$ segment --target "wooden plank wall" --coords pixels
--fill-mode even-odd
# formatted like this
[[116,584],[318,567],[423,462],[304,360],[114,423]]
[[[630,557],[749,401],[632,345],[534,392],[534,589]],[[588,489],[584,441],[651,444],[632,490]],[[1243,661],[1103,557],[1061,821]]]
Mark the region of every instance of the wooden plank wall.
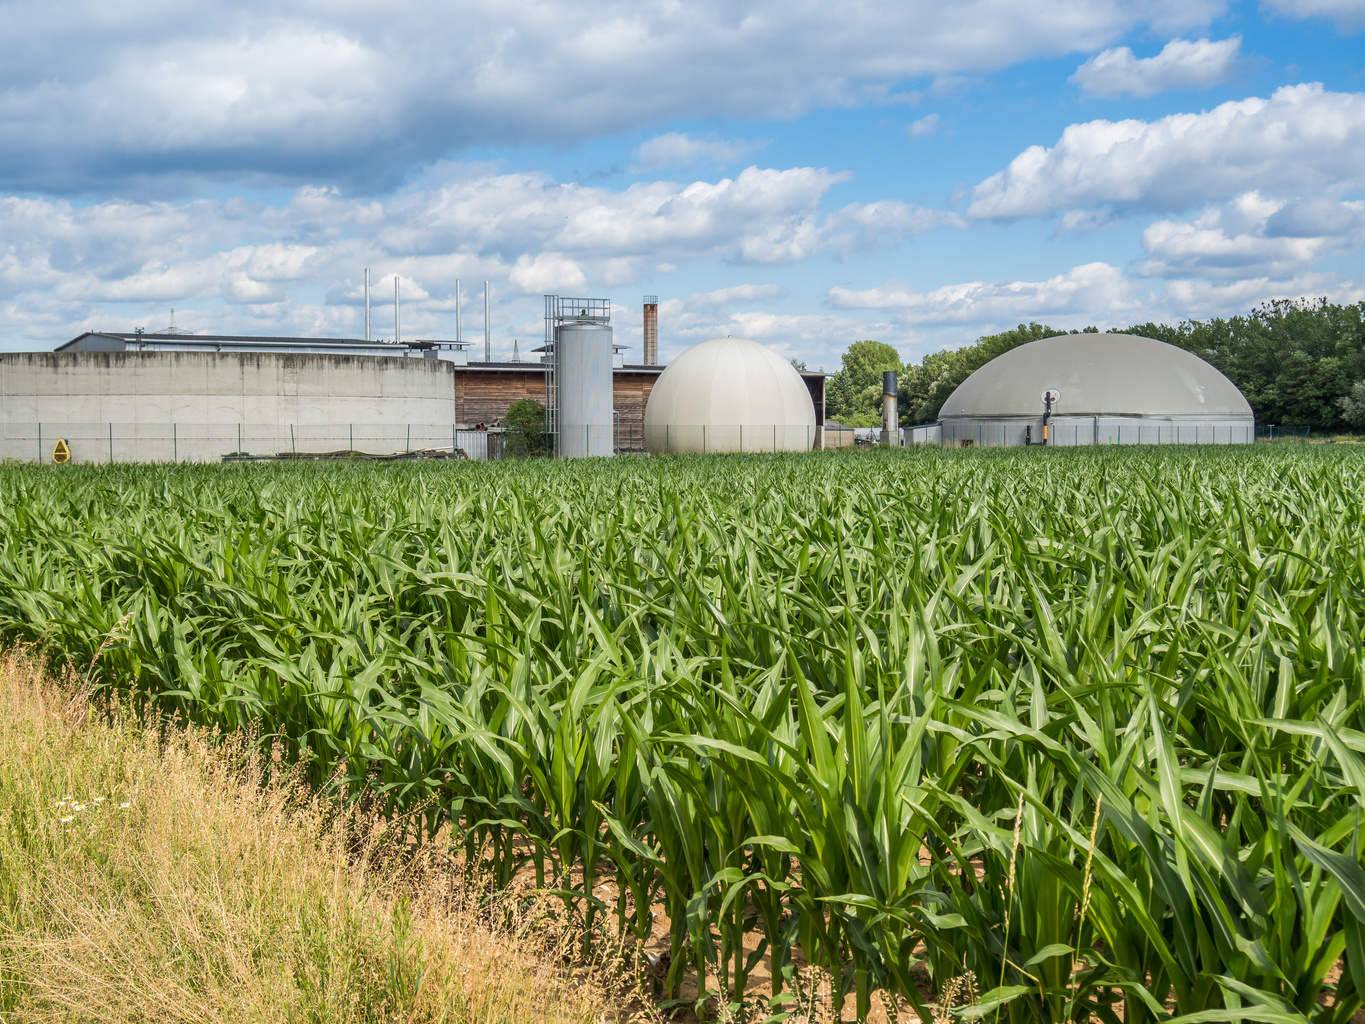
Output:
[[[528,397],[545,403],[544,374],[540,369],[508,369],[457,370],[455,382],[457,419],[462,424],[486,423],[501,417],[514,401]],[[627,369],[616,371],[613,376],[614,406],[619,415],[622,447],[643,447],[644,412],[650,390],[659,374],[659,370],[637,371]]]
[[632,371],[628,369],[617,371],[614,375],[614,403],[618,416],[618,445],[625,450],[644,450],[644,413],[649,394],[658,376],[658,371]]
[[543,404],[545,400],[545,379],[543,369],[526,369],[503,369],[457,370],[455,378],[456,418],[462,424],[487,423],[500,418],[514,401],[530,397]]
[[[512,402],[527,396],[543,403],[545,399],[543,371],[539,368],[456,370],[456,416],[461,424],[486,423],[501,417]],[[617,369],[613,375],[614,405],[619,417],[619,440],[622,448],[644,448],[644,414],[649,394],[662,368],[645,370]],[[815,406],[817,425],[824,425],[824,375],[802,376]]]

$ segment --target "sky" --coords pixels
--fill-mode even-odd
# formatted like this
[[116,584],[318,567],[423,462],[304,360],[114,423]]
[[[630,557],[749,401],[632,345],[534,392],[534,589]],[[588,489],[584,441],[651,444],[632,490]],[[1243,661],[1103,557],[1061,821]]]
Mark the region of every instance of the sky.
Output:
[[171,321],[193,333],[364,337],[363,271],[371,270],[373,337],[392,339],[397,278],[404,340],[454,338],[458,279],[464,336],[482,354],[484,281],[489,282],[494,359],[540,344],[545,293],[609,298],[628,362],[640,360],[641,297],[659,296],[662,358],[714,336],[747,336],[829,371],[852,340],[877,338],[912,360],[1024,322],[1101,328],[1232,315],[1277,298],[1365,299],[1365,0],[1055,0],[843,0],[630,0],[420,2],[76,0],[46,6],[0,2],[0,350],[48,350],[86,330],[161,330]]

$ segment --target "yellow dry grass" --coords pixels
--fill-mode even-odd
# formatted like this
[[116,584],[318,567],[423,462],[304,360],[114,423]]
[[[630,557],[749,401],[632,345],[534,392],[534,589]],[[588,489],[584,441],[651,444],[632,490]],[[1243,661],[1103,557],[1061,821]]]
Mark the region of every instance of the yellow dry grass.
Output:
[[253,756],[242,738],[224,742],[170,722],[152,725],[117,707],[93,716],[75,678],[56,684],[23,652],[0,655],[0,1021],[175,1022],[406,1022],[593,1021],[613,1016],[599,978],[567,977],[562,952],[522,915],[489,914],[437,868],[386,855],[382,822],[361,826],[266,760]]

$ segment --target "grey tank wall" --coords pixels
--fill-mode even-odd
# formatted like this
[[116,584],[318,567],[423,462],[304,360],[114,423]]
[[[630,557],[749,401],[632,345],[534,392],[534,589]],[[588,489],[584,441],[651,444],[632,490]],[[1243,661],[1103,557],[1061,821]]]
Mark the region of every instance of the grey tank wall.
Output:
[[0,458],[49,461],[57,437],[66,438],[76,462],[129,461],[217,461],[225,453],[242,450],[255,454],[348,449],[393,451],[408,447],[451,447],[455,422],[454,366],[440,360],[333,355],[179,352],[62,352],[0,354]]
[[612,329],[608,325],[591,322],[570,322],[557,327],[555,334],[556,386],[558,397],[558,413],[556,422],[558,454],[564,457],[613,456],[615,443]]
[[[1125,416],[1057,416],[1049,420],[1048,445],[1065,447],[1101,444],[1249,444],[1255,441],[1255,417],[1210,417],[1206,418]],[[940,421],[940,443],[946,447],[1008,447],[1025,445],[1031,435],[1032,443],[1039,444],[1043,435],[1043,418],[1039,416],[986,418],[950,417]]]

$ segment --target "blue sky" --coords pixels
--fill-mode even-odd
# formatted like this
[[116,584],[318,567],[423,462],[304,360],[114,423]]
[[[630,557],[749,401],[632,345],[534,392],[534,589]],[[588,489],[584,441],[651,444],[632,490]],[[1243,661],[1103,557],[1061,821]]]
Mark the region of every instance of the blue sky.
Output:
[[1283,296],[1365,299],[1365,0],[969,2],[614,2],[323,4],[133,0],[124,4],[0,5],[0,349],[48,349],[86,329],[162,328],[174,306],[178,325],[198,333],[360,335],[363,268],[373,273],[375,335],[391,337],[393,276],[401,277],[404,337],[453,337],[455,279],[462,280],[465,336],[482,340],[482,281],[491,281],[495,354],[539,337],[543,292],[611,297],[621,340],[638,347],[640,296],[659,294],[663,356],[719,334],[745,335],[832,370],[849,341],[872,336],[894,344],[908,360],[1028,320],[1069,327],[1222,316]]

